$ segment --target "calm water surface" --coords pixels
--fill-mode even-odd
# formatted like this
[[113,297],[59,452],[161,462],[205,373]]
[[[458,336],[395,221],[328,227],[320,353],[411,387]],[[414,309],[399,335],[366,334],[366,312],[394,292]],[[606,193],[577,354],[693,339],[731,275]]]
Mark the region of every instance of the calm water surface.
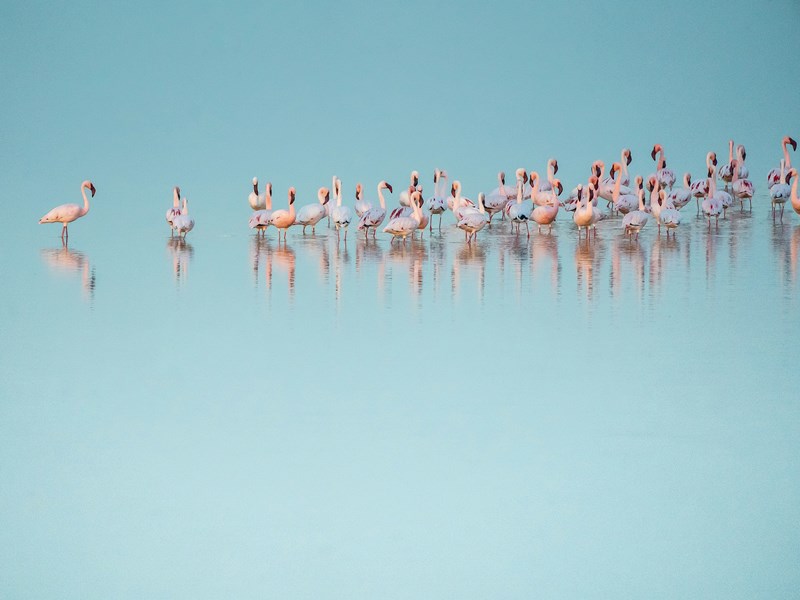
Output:
[[0,242],[0,596],[8,598],[791,598],[800,586],[800,385],[796,353],[800,330],[800,220],[788,210],[782,224],[772,222],[765,197],[757,197],[752,213],[736,211],[709,233],[690,204],[675,239],[659,237],[652,221],[634,244],[621,236],[618,219],[601,222],[596,239],[579,241],[569,214],[562,213],[552,235],[514,236],[504,222],[480,233],[478,243],[468,247],[447,214],[442,231],[405,245],[351,236],[342,244],[323,224],[313,236],[292,229],[286,244],[250,234],[243,198],[220,203],[198,197],[191,208],[198,225],[185,242],[170,239],[163,217],[171,196],[149,201],[123,195],[105,201],[100,185],[89,216],[74,224],[68,249],[61,246],[58,227],[35,224],[50,205],[29,206],[8,216]]

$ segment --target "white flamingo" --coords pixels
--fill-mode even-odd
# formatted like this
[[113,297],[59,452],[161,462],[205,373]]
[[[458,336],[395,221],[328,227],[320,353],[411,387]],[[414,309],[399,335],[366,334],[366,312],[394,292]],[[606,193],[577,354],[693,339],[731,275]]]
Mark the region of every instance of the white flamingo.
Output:
[[89,211],[90,205],[85,190],[90,190],[91,196],[95,196],[96,188],[90,180],[84,180],[81,185],[81,192],[84,202],[83,206],[75,204],[63,204],[52,209],[39,220],[39,224],[58,222],[62,223],[61,239],[68,239],[68,230],[67,225],[77,219],[86,215]]
[[[792,168],[790,156],[788,150],[788,145],[792,146],[793,151],[796,151],[797,147],[797,143],[791,136],[785,136],[782,141],[782,147],[786,172],[788,173]],[[767,176],[768,186],[771,187],[780,181],[781,174],[779,169],[772,169]]]
[[360,232],[362,229],[365,233],[365,240],[368,235],[369,230],[372,229],[374,239],[376,236],[376,230],[384,221],[386,214],[386,208],[385,201],[382,190],[387,188],[391,194],[393,190],[392,186],[385,181],[381,181],[377,187],[377,192],[379,197],[380,207],[371,208],[362,214],[357,228]]
[[371,204],[363,199],[363,188],[361,183],[357,183],[356,188],[354,208],[357,217],[359,218],[366,212],[371,208]]
[[675,236],[675,229],[677,229],[681,222],[681,217],[680,213],[675,207],[670,198],[663,189],[659,194],[660,201],[663,202],[659,217],[660,223],[664,225],[666,229],[666,234],[668,238],[671,230]]
[[632,211],[625,215],[622,223],[625,234],[629,236],[635,234],[635,239],[638,241],[639,232],[646,226],[649,220],[649,214],[645,211],[644,196],[644,190],[642,186],[642,178],[637,175],[638,188],[637,192],[638,204],[638,210]]
[[[447,208],[447,204],[445,196],[442,190],[441,182],[446,176],[443,177],[443,171],[435,168],[434,177],[434,194],[427,202],[427,208],[431,215],[439,215],[439,230],[441,230],[441,225],[442,215]],[[430,229],[432,232],[432,217],[430,220]]]
[[[651,156],[654,161],[657,161],[657,169],[655,174],[659,181],[660,187],[672,189],[676,179],[674,172],[667,168],[666,158],[663,148],[660,144],[655,144],[651,152]],[[658,161],[656,158],[657,154],[659,156]]]
[[296,195],[296,191],[294,187],[290,187],[288,191],[288,210],[282,209],[274,210],[268,223],[278,229],[278,238],[280,241],[281,233],[281,229],[283,232],[283,239],[286,240],[286,235],[288,230],[295,222],[296,215],[295,210],[294,203]]
[[488,214],[489,222],[491,222],[493,215],[499,212],[504,214],[503,212],[510,199],[513,199],[516,195],[511,188],[505,185],[505,172],[498,172],[498,187],[491,191],[485,196],[484,205],[485,210]]
[[410,194],[418,189],[419,181],[419,173],[416,171],[412,171],[410,175],[410,184],[408,190],[404,190],[400,192],[399,197],[399,202],[400,206],[411,207]]
[[470,200],[462,196],[462,185],[459,180],[455,180],[451,185],[452,207],[452,211],[457,224],[467,212],[473,211],[477,211],[473,202]]
[[729,159],[727,164],[723,165],[719,168],[718,175],[720,179],[724,182],[726,188],[731,183],[733,176],[732,165],[734,158],[734,141],[729,139]]
[[336,205],[331,212],[331,217],[336,229],[338,241],[341,229],[344,229],[344,237],[346,242],[348,227],[352,220],[353,216],[351,209],[347,206],[342,205],[341,181],[337,179],[335,185]]
[[691,174],[687,172],[684,174],[683,181],[683,188],[674,189],[667,194],[667,198],[670,203],[672,203],[675,209],[680,210],[689,203],[692,198],[691,181]]
[[715,224],[718,228],[718,221],[720,213],[723,211],[722,200],[717,194],[716,185],[716,172],[714,166],[708,169],[708,178],[707,195],[701,205],[701,209],[708,222],[709,231],[711,226],[711,219],[715,218]]
[[258,210],[253,213],[249,220],[249,228],[256,229],[258,234],[265,234],[266,230],[269,226],[272,213],[272,186],[271,182],[267,182],[265,186],[264,201],[264,209]]
[[621,195],[622,183],[622,179],[621,175],[622,165],[619,163],[613,163],[611,171],[611,179],[613,183],[611,199],[611,203],[612,212],[615,210],[620,213],[625,214],[635,209],[638,205],[638,199],[629,188],[625,187],[628,192]]
[[[708,194],[708,179],[704,178],[694,182],[690,186],[691,192],[696,201],[697,211],[698,215],[700,212],[700,199],[705,198]],[[715,152],[708,152],[706,162],[707,172],[717,165],[717,158]]]
[[780,205],[780,216],[782,220],[785,203],[790,199],[791,193],[790,187],[787,182],[787,175],[785,167],[785,160],[781,159],[781,176],[780,181],[769,189],[771,199],[773,218],[775,214],[776,205]]
[[187,233],[191,231],[194,227],[195,223],[194,219],[189,215],[188,198],[184,197],[182,210],[180,215],[174,218],[173,224],[179,236],[181,236],[185,239]]
[[[530,237],[530,233],[529,222],[534,205],[533,202],[523,202],[523,188],[525,177],[520,178],[518,169],[517,181],[518,181],[517,201],[509,206],[508,213],[512,223],[512,228],[515,223],[517,225],[517,235],[523,222],[526,226],[527,237]],[[538,192],[539,180],[539,174],[534,171],[530,173],[531,191],[531,198],[535,197]]]
[[302,233],[305,234],[305,230],[307,226],[312,226],[312,233],[315,233],[315,226],[325,216],[326,212],[325,205],[330,201],[330,191],[325,187],[319,187],[317,196],[318,198],[318,203],[303,206],[297,213],[295,220],[295,224],[303,227]]
[[490,218],[486,213],[484,204],[485,200],[485,196],[482,191],[478,196],[478,211],[468,211],[457,224],[457,227],[465,231],[466,241],[470,243],[475,240],[477,233],[488,223]]
[[746,156],[746,152],[745,145],[738,145],[736,150],[738,165],[738,169],[737,174],[739,179],[749,179],[749,171],[745,164]]
[[597,190],[595,186],[597,182],[595,179],[595,182],[584,190],[583,198],[579,207],[577,207],[573,215],[574,222],[578,228],[579,236],[581,238],[581,230],[586,228],[587,240],[592,229],[596,238],[596,224],[600,219],[600,215],[599,211],[594,210],[594,201]]
[[749,201],[749,208],[752,212],[752,198],[754,194],[754,186],[748,179],[741,178],[742,168],[738,164],[738,160],[734,160],[734,170],[731,190],[732,189],[733,196],[735,196],[740,202],[742,210],[745,199]]
[[180,201],[180,187],[175,186],[173,190],[173,206],[167,210],[166,215],[166,220],[170,227],[171,231],[171,237],[174,233],[174,223],[173,225],[174,218],[181,214]]
[[413,235],[420,224],[422,197],[420,192],[415,190],[410,192],[409,199],[413,212],[413,216],[400,216],[391,219],[383,230],[383,232],[392,234],[392,243],[397,237],[401,237],[404,243],[408,235]]
[[248,197],[248,201],[251,207],[254,211],[260,210],[265,208],[264,196],[259,195],[258,188],[258,180],[256,176],[252,180],[253,190]]

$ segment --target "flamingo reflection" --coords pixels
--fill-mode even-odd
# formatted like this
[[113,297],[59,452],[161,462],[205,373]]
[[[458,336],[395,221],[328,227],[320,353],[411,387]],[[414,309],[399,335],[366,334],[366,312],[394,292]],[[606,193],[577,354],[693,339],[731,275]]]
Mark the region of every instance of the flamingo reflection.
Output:
[[166,246],[172,260],[173,275],[177,283],[180,283],[188,278],[189,274],[189,266],[193,256],[194,252],[193,246],[182,237],[169,237]]
[[56,273],[71,276],[80,276],[84,299],[93,302],[96,285],[96,276],[89,259],[84,253],[76,250],[70,250],[64,242],[61,248],[45,248],[40,250],[40,255],[50,270]]

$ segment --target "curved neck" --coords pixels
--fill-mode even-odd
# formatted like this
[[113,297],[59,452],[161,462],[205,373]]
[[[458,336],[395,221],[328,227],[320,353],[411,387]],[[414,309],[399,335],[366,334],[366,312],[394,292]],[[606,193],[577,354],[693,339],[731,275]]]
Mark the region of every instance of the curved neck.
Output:
[[381,207],[381,208],[385,210],[385,200],[382,191],[382,187],[380,184],[377,189],[379,200]]
[[83,215],[87,214],[89,211],[90,206],[89,203],[88,197],[86,195],[86,188],[82,186],[81,191],[83,197],[84,203],[83,209],[81,213]]

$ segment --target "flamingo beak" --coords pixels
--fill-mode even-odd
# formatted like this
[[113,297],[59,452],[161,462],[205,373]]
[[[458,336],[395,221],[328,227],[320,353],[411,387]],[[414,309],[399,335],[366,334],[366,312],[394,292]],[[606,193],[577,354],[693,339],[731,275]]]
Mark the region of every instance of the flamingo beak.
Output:
[[715,167],[718,164],[716,154],[713,155],[712,163]]
[[558,191],[557,194],[557,195],[561,195],[563,191],[563,186],[560,181],[557,186]]
[[629,151],[627,157],[626,161],[626,165],[629,166],[631,164],[632,160],[632,155]]
[[558,173],[559,166],[557,161],[554,161],[554,165],[553,172],[554,175]]
[[393,193],[393,189],[391,185],[387,183],[386,186],[390,193]]
[[454,198],[456,195],[456,189],[453,183],[451,186],[451,194]]
[[92,184],[90,184],[91,197],[92,196],[93,198],[96,192],[96,189],[94,185]]
[[652,160],[655,160],[656,156],[656,149],[655,145],[653,149],[651,152],[651,156]]
[[794,151],[798,150],[797,149],[797,143],[793,138],[789,138],[789,142],[791,145]]
[[742,159],[743,161],[746,160],[746,152],[743,148],[742,155]]

